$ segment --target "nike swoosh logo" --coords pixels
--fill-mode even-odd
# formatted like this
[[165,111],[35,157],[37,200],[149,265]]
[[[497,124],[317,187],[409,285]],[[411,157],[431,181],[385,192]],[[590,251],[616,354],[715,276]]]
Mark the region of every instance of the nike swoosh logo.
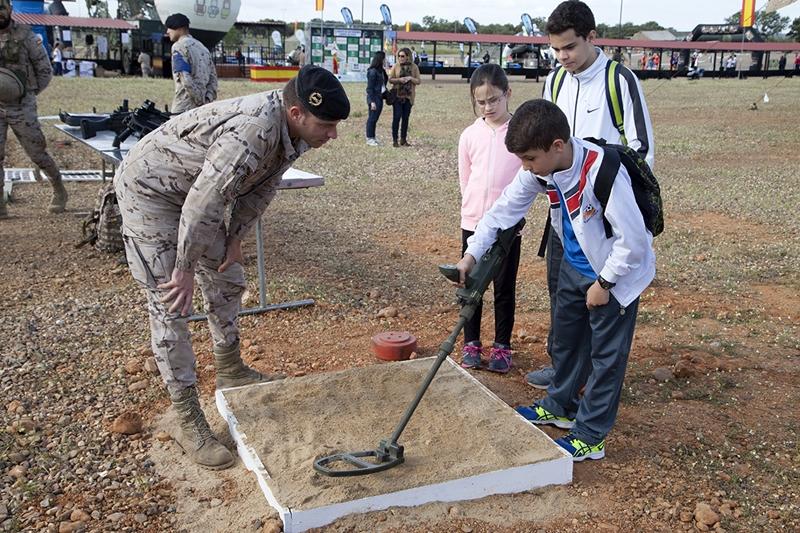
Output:
[[587,110],[587,113],[591,113],[599,109],[599,106],[598,108],[594,108],[594,109]]

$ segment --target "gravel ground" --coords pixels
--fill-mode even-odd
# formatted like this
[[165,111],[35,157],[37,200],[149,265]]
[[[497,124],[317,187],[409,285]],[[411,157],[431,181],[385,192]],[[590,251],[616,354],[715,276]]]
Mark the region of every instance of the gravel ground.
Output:
[[[664,184],[668,230],[656,240],[659,276],[643,297],[618,423],[610,437],[606,460],[576,466],[572,486],[460,504],[384,511],[338,521],[330,531],[401,531],[408,533],[464,531],[797,531],[800,527],[800,442],[798,313],[800,240],[798,164],[799,79],[646,82],[644,86],[656,130],[657,174]],[[171,422],[161,416],[168,404],[159,379],[153,372],[142,296],[117,258],[75,245],[81,238],[81,216],[94,205],[98,184],[69,184],[69,212],[47,215],[48,189],[35,183],[15,188],[10,220],[0,221],[0,272],[4,297],[0,310],[1,365],[0,378],[0,531],[275,531],[276,523],[241,464],[223,474],[192,470],[166,434]],[[326,176],[325,188],[281,193],[264,217],[270,301],[314,297],[316,306],[242,319],[245,356],[257,369],[298,375],[375,364],[368,347],[371,334],[390,329],[407,329],[419,337],[421,355],[432,355],[457,318],[451,288],[437,277],[435,264],[455,261],[460,250],[455,149],[460,130],[472,121],[465,83],[423,81],[412,117],[411,149],[369,148],[362,143],[366,111],[362,85],[349,86],[354,116],[341,126],[339,140],[303,159],[297,167]],[[523,373],[546,362],[547,305],[543,263],[534,257],[544,202],[539,201],[529,219],[519,280],[514,372],[506,376],[475,375],[510,405],[525,403],[542,396],[524,385]],[[58,80],[40,98],[40,114],[114,108],[123,97],[169,102],[170,82],[162,80]],[[62,168],[98,168],[97,159],[46,125],[49,145]],[[213,390],[209,336],[202,324],[194,328],[201,388],[207,405]],[[222,82],[222,98],[268,88],[245,82]],[[512,102],[540,94],[541,84],[515,82]],[[9,140],[6,166],[30,167],[15,140]],[[246,248],[251,304],[255,297],[255,250],[251,239]],[[386,141],[391,115],[383,114],[377,135]],[[493,316],[487,311],[484,330],[489,334]]]

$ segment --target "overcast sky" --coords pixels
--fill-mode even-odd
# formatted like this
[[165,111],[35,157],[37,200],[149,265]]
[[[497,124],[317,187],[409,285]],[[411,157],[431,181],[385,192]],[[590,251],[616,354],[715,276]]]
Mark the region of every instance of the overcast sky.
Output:
[[[524,3],[517,0],[495,0],[480,2],[457,2],[453,0],[385,0],[381,1],[365,0],[363,4],[365,22],[381,22],[379,7],[381,3],[386,3],[391,9],[394,24],[402,24],[409,21],[421,23],[423,17],[429,15],[450,20],[462,20],[469,15],[479,23],[510,23],[519,24],[521,14],[526,11],[533,17],[546,17],[561,0],[530,0]],[[623,22],[641,23],[653,20],[664,26],[686,31],[693,29],[699,23],[722,23],[724,18],[741,9],[742,0],[585,0],[594,12],[597,23],[618,24],[621,4]],[[316,16],[314,0],[243,0],[238,21],[256,21],[263,18],[304,22]],[[325,0],[325,17],[330,20],[341,19],[340,11],[342,7],[349,7],[356,19],[361,18],[362,0]],[[67,11],[76,16],[86,16],[86,8],[83,1],[66,3]],[[800,16],[800,0],[794,4],[780,10],[780,14],[794,19]],[[763,8],[766,4],[766,0],[756,0],[756,8]],[[116,0],[109,0],[112,13],[116,11]],[[194,2],[186,1],[192,7]]]
[[[427,15],[454,20],[470,16],[479,23],[519,23],[521,14],[526,11],[533,17],[547,17],[560,0],[534,0],[523,2],[516,0],[496,0],[480,2],[445,0],[428,0],[376,1],[364,0],[364,20],[368,22],[381,22],[379,7],[384,2],[390,7],[394,24],[401,24],[406,21],[419,22]],[[679,30],[689,30],[701,23],[718,23],[741,8],[743,0],[621,0],[587,0],[588,5],[593,9],[597,23],[618,24],[621,3],[623,22],[641,23],[653,20],[666,27],[673,27]],[[239,21],[252,21],[267,17],[287,21],[306,21],[317,15],[314,9],[314,0],[287,1],[261,0],[242,0]],[[356,19],[361,17],[362,4],[360,0],[325,0],[325,16],[329,19],[340,19],[340,8],[349,7]],[[800,17],[800,1],[781,10],[781,14],[793,18]],[[757,9],[766,5],[766,0],[756,0]]]

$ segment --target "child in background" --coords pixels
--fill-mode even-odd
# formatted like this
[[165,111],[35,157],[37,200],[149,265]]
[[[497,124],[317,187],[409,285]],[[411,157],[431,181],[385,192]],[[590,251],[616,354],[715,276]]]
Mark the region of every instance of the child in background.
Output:
[[[511,94],[507,76],[498,64],[484,64],[475,70],[470,79],[470,88],[473,110],[478,117],[474,123],[462,132],[459,143],[459,176],[462,199],[461,215],[462,253],[467,248],[467,239],[473,235],[476,225],[515,176],[521,167],[521,160],[505,148],[505,137],[511,115],[508,109],[508,100]],[[520,256],[521,238],[518,236],[494,279],[495,335],[486,370],[506,374],[512,366],[511,337],[515,316],[515,300],[516,280]],[[482,305],[476,311],[473,317],[465,326],[461,366],[465,368],[479,368],[484,366],[482,344],[480,338]]]

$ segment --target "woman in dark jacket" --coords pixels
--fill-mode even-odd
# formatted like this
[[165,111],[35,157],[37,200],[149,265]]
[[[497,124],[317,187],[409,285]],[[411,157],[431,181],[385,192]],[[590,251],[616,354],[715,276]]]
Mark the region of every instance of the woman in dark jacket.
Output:
[[376,138],[376,126],[382,111],[383,105],[383,93],[386,89],[386,84],[388,80],[388,76],[384,68],[385,54],[383,51],[379,51],[375,55],[367,71],[367,103],[369,115],[366,125],[366,144],[372,146],[380,145]]

